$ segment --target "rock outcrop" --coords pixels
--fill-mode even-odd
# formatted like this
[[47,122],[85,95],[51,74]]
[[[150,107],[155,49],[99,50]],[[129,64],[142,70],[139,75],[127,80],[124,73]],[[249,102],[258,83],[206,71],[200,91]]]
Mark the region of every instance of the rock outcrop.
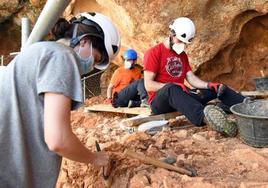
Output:
[[[223,0],[225,1],[201,0],[178,1],[172,0],[167,1],[161,0],[139,0],[135,1],[121,0],[72,0],[69,7],[65,11],[64,15],[67,19],[81,11],[96,11],[104,13],[112,19],[118,27],[122,36],[122,49],[131,48],[137,49],[139,53],[139,62],[142,66],[142,58],[145,51],[153,45],[164,40],[169,34],[168,27],[173,19],[180,16],[186,16],[190,18],[195,22],[197,29],[197,34],[192,44],[187,47],[187,50],[192,67],[196,74],[207,80],[212,80],[228,84],[238,90],[254,89],[252,78],[260,76],[259,70],[263,70],[268,76],[268,4],[268,0]],[[18,25],[17,19],[24,13],[34,21],[44,3],[42,0],[32,0],[29,2],[11,0],[13,1],[0,0],[0,21],[11,19]],[[6,48],[0,43],[0,53]],[[119,57],[115,62],[120,62]]]

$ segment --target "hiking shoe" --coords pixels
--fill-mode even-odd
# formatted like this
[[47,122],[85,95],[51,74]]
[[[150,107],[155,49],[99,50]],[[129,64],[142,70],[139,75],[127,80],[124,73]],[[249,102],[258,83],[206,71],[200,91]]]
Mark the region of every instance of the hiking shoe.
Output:
[[142,99],[141,102],[140,107],[148,107],[149,109],[150,105],[148,103],[147,99]]
[[214,130],[223,134],[227,136],[232,137],[236,136],[237,132],[237,125],[232,121],[228,121],[226,114],[222,109],[216,106],[212,105],[207,105],[204,109],[205,120],[206,120],[208,125]]
[[139,101],[129,100],[128,106],[126,107],[131,108],[136,107],[140,107],[141,103],[141,101]]
[[245,97],[243,101],[243,103],[248,104],[253,101],[252,100],[250,97]]
[[230,107],[221,102],[217,103],[216,106],[220,108],[227,114],[231,114]]

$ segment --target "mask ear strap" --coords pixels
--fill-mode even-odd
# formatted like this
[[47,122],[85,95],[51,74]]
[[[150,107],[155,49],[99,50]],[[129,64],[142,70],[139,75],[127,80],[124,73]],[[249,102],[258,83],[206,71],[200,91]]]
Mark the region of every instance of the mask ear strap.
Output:
[[73,33],[72,38],[76,38],[77,36],[78,24],[75,24]]
[[93,54],[92,53],[93,49],[91,48],[93,48],[92,43],[91,41],[90,46],[91,52],[90,50],[91,54],[92,56]]
[[173,44],[172,36],[169,36],[169,46],[171,50],[173,50],[172,45],[173,47],[174,42]]
[[78,52],[79,56],[81,51],[81,46],[79,46]]
[[74,27],[72,38],[70,42],[70,47],[74,48],[79,42],[79,40],[77,36],[78,26],[78,24],[75,24]]

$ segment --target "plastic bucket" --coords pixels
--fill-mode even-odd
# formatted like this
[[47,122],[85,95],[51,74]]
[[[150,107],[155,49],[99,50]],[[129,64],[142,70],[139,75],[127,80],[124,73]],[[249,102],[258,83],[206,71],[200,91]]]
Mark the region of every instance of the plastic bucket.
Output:
[[241,103],[234,105],[230,108],[230,109],[234,115],[235,114],[237,125],[238,125],[239,135],[243,142],[251,146],[256,147],[268,147],[268,100],[256,100],[248,103]]
[[256,90],[261,91],[263,91],[268,90],[268,77],[258,77],[253,79],[256,89]]

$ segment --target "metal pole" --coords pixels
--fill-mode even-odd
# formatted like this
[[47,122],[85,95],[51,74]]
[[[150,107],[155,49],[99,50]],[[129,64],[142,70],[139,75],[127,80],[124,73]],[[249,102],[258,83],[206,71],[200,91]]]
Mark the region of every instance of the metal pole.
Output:
[[4,66],[4,55],[1,55],[1,66]]
[[26,43],[30,33],[30,22],[29,18],[23,17],[21,20],[21,51],[22,49]]
[[26,44],[27,46],[38,41],[42,40],[43,37],[48,34],[48,33],[55,24],[60,16],[61,16],[63,12],[71,0],[47,0],[47,1],[30,35],[28,39]]
[[86,99],[86,79],[84,79],[83,82],[83,96],[85,102]]

